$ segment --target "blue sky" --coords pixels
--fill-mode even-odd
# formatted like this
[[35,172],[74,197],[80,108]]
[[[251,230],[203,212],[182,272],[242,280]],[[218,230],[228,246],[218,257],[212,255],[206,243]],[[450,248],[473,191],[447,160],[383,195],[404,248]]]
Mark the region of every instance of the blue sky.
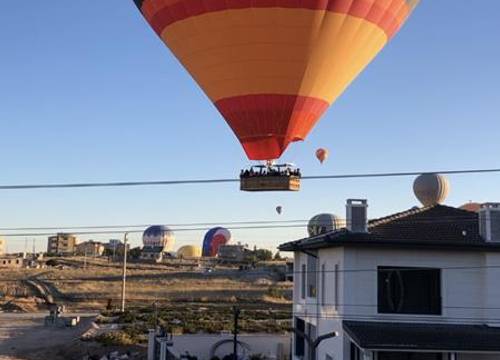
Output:
[[[4,3],[0,15],[0,146],[1,184],[235,177],[241,168],[249,164],[238,142],[213,106],[182,67],[147,26],[130,0],[59,0],[55,1],[12,1]],[[500,90],[500,44],[498,40],[500,3],[496,0],[480,0],[472,5],[470,0],[422,1],[407,25],[333,106],[305,142],[292,145],[283,159],[299,164],[306,175],[320,174],[500,167]],[[411,190],[412,178],[304,182],[301,193],[251,194],[238,192],[236,184],[122,189],[1,191],[0,227],[201,222],[306,219],[319,212],[333,212],[343,216],[345,199],[349,197],[369,198],[371,218],[417,205]],[[469,200],[488,201],[500,200],[500,175],[451,176],[452,192],[447,203],[456,206]],[[304,236],[305,228],[252,231],[234,231],[235,238],[246,243],[272,248],[281,242]],[[321,167],[314,157],[314,150],[319,146],[330,148],[332,158]],[[178,245],[201,242],[203,233],[177,233]],[[9,250],[22,250],[25,238],[8,238]],[[274,210],[279,203],[285,211],[279,217]],[[40,248],[46,245],[43,237],[36,241]],[[134,243],[139,245],[139,236],[133,236]]]

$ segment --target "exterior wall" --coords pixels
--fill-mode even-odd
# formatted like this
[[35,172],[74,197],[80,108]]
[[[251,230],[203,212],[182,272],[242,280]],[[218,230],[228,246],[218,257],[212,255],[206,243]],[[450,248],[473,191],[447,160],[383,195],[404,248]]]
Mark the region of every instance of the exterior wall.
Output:
[[70,255],[76,253],[76,244],[77,240],[74,235],[66,234],[58,234],[48,238],[48,246],[47,251],[49,254],[60,255]]
[[500,357],[500,355],[496,354],[458,354],[456,360],[498,360]]
[[[335,249],[322,249],[318,254],[318,271],[316,280],[317,286],[317,295],[315,298],[307,296],[307,288],[305,300],[301,297],[302,265],[307,265],[307,254],[296,252],[294,260],[294,289],[293,293],[294,301],[294,314],[302,319],[307,323],[313,324],[316,328],[318,337],[333,331],[338,332],[338,337],[325,340],[318,346],[317,355],[317,359],[325,359],[327,354],[333,357],[334,360],[338,359],[337,354],[349,353],[350,349],[349,342],[342,332],[342,321],[339,317],[344,290],[344,279],[342,270],[344,259],[344,250],[339,248]],[[322,284],[322,274],[323,264],[325,266],[324,295]],[[337,287],[337,305],[335,305],[335,288]],[[335,276],[335,264],[339,270]],[[335,286],[335,278],[339,279],[336,287]],[[292,353],[295,345],[293,342]]]
[[102,255],[104,251],[104,246],[100,243],[96,242],[92,242],[88,241],[90,242],[85,242],[77,245],[76,248],[76,252],[78,255],[95,256],[100,256]]
[[24,261],[25,260],[21,257],[0,257],[0,268],[19,268],[23,267]]
[[[350,340],[342,331],[342,320],[372,320],[385,321],[476,324],[492,323],[488,319],[500,319],[500,287],[497,282],[500,277],[500,254],[489,254],[459,251],[454,252],[363,248],[325,248],[318,251],[317,298],[301,297],[302,265],[307,264],[307,254],[295,252],[294,265],[294,314],[317,327],[318,336],[334,331],[339,333],[338,337],[323,341],[318,348],[317,359],[324,360],[328,354],[336,360],[350,360]],[[441,268],[442,315],[378,314],[377,303],[378,288],[377,271],[378,266],[415,267]],[[500,355],[460,354],[457,360],[485,360],[500,359]],[[335,306],[335,263],[339,268],[337,275],[337,302]],[[322,293],[322,268],[325,264],[325,298]]]
[[[345,283],[356,284],[356,286],[346,286],[343,300],[345,305],[341,309],[344,318],[348,319],[352,315],[357,317],[362,316],[365,320],[410,321],[454,323],[485,323],[477,319],[492,317],[493,313],[489,310],[482,310],[486,296],[486,281],[489,271],[483,268],[486,264],[484,254],[473,252],[410,251],[383,249],[385,250],[367,249],[345,249]],[[426,267],[441,268],[441,289],[443,314],[439,315],[377,314],[377,266]],[[500,297],[487,300],[493,307],[500,307]],[[491,260],[491,264],[495,263],[500,267],[500,258]],[[367,271],[351,271],[361,269]]]

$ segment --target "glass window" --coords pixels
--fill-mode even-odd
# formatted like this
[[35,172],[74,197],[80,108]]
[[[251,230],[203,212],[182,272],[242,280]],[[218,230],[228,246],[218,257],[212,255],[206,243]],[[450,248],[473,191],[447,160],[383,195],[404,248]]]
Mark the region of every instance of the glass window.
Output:
[[317,258],[311,255],[307,255],[307,296],[310,297],[316,297],[317,295],[317,283],[318,263]]
[[439,315],[442,313],[441,304],[441,274],[440,269],[422,268],[378,267],[378,313],[385,313],[418,314]]
[[305,299],[306,295],[306,266],[304,263],[301,267],[301,298],[304,299]]
[[338,307],[339,287],[339,265],[337,264],[335,264],[334,271],[334,307],[336,311]]
[[321,302],[324,307],[326,304],[327,299],[326,294],[326,274],[327,276],[326,269],[326,264],[323,263],[321,267]]
[[[305,352],[305,341],[304,337],[295,333],[295,355],[298,356],[304,356]],[[305,321],[301,319],[296,317],[295,320],[295,328],[303,333],[305,333]]]

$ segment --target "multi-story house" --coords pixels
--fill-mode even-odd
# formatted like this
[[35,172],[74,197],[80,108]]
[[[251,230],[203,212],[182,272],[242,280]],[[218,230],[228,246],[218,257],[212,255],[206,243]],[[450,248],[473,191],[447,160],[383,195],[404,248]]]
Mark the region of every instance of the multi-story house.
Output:
[[[294,320],[293,359],[349,360],[500,360],[500,204],[484,204],[478,213],[440,205],[424,208],[416,208],[367,222],[367,201],[349,200],[347,206],[347,227],[280,245],[279,250],[294,252],[294,285],[293,306]],[[313,341],[324,335],[324,341]]]
[[77,239],[75,235],[64,233],[59,233],[56,235],[48,237],[48,242],[47,253],[53,255],[74,255],[76,251]]
[[102,243],[91,240],[77,244],[76,247],[76,253],[77,255],[86,256],[96,257],[100,256],[104,253],[105,247]]

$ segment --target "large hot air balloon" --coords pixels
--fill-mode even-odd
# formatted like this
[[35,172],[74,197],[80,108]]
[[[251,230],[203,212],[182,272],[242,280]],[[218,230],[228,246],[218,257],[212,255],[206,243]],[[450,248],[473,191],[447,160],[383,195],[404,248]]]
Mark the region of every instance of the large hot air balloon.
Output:
[[322,148],[318,148],[320,149],[316,150],[316,154],[315,152],[317,158],[320,162],[321,164],[328,158],[329,154],[329,153],[328,149]]
[[314,236],[322,234],[336,230],[346,226],[345,220],[333,214],[322,213],[324,214],[319,214],[312,217],[309,222],[307,227],[309,236]]
[[175,237],[173,232],[168,227],[161,225],[154,225],[146,229],[143,234],[143,243],[144,247],[149,248],[157,248],[161,247],[164,252],[172,252],[175,244]]
[[217,256],[220,246],[228,244],[231,240],[231,234],[229,230],[225,228],[221,227],[217,227],[209,230],[206,234],[203,241],[202,254],[205,257],[213,257]]
[[278,159],[291,142],[304,140],[324,112],[343,92],[346,88],[396,34],[417,4],[417,0],[189,0],[134,0],[146,20],[198,83],[223,116],[240,141],[248,157],[253,160]]
[[425,207],[432,206],[440,204],[445,200],[448,195],[450,187],[448,179],[442,175],[430,173],[420,175],[416,178],[413,185],[414,193],[417,198]]

